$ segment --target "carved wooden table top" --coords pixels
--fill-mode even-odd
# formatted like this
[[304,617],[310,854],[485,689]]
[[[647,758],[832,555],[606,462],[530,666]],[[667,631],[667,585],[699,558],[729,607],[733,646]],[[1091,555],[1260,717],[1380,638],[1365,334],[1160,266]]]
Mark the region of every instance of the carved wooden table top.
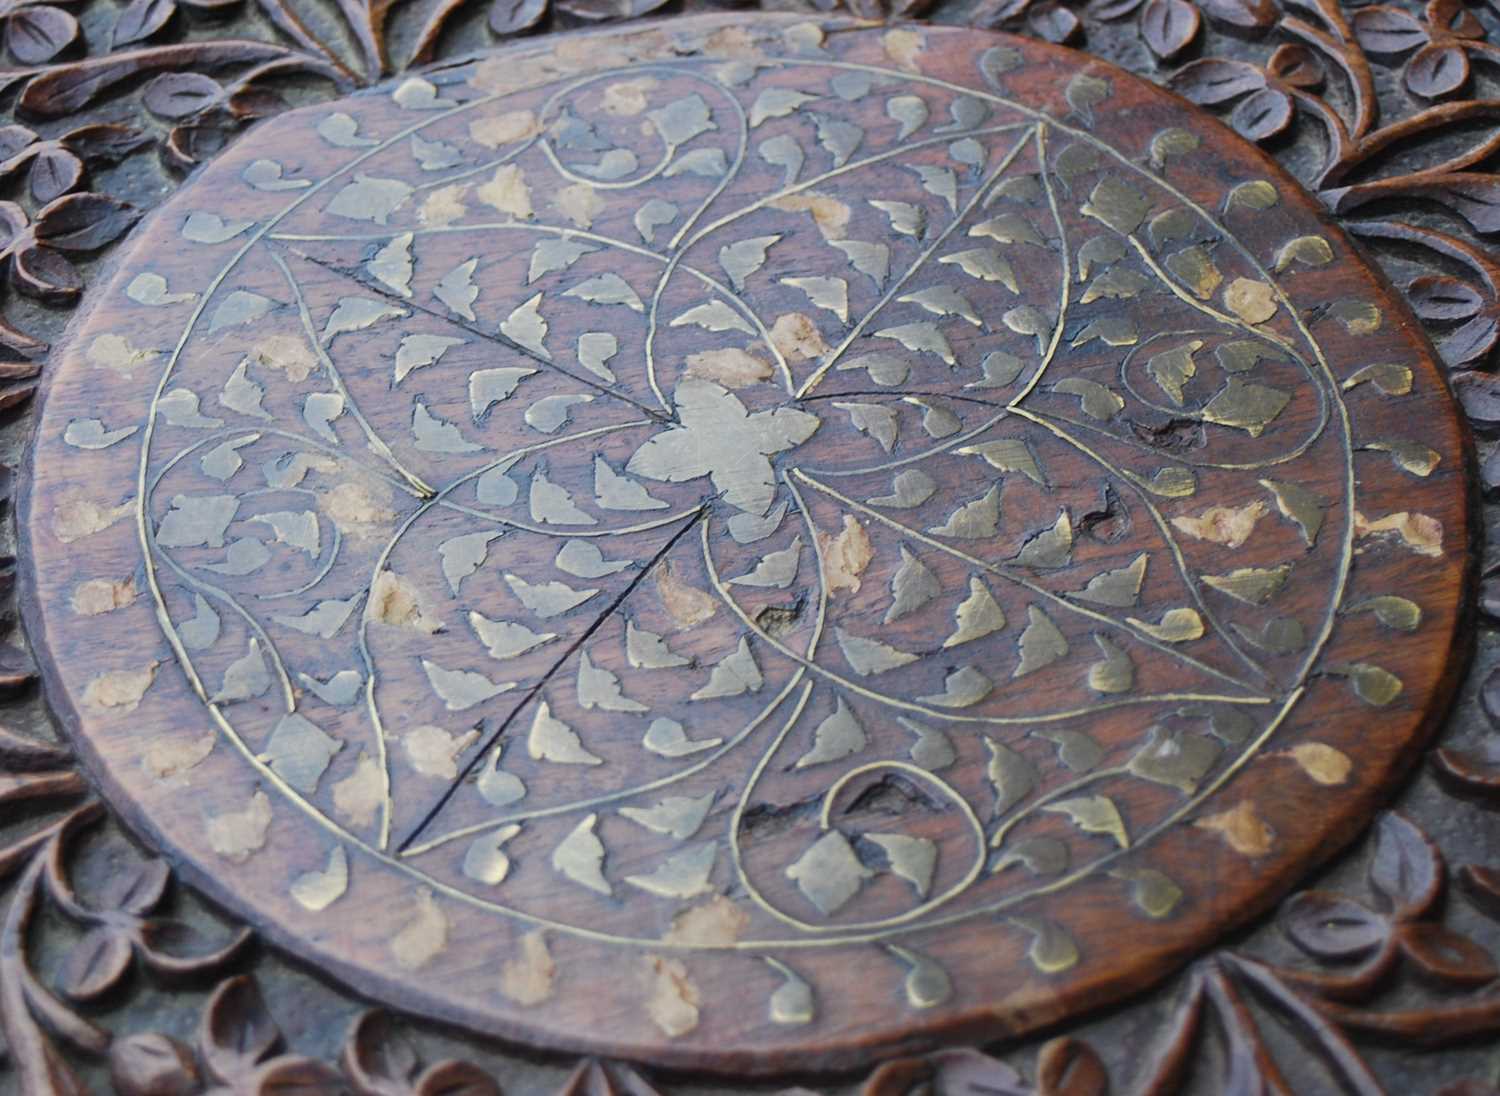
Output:
[[1411,311],[1289,174],[1218,122],[1121,69],[1033,40],[935,27],[867,27],[774,16],[717,16],[514,48],[275,118],[217,157],[134,230],[53,359],[20,513],[27,621],[49,698],[109,804],[199,890],[312,968],[392,1007],[524,1043],[738,1075],[859,1066],[898,1050],[1033,1031],[1147,987],[1271,904],[1363,828],[1448,706],[1462,661],[1471,524],[1460,416]]

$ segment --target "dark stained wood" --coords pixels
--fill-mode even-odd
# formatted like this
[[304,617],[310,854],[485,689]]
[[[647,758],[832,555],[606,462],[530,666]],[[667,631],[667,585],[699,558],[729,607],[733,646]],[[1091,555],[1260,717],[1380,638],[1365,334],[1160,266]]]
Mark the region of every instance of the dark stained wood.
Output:
[[49,692],[108,799],[189,878],[283,948],[390,1005],[526,1042],[740,1074],[841,1066],[925,1044],[1029,1031],[1146,986],[1267,905],[1360,829],[1447,704],[1459,668],[1469,539],[1463,436],[1431,351],[1402,302],[1281,170],[1211,119],[1128,74],[1039,43],[932,28],[826,30],[800,19],[718,17],[510,51],[266,123],[144,221],[55,360],[22,511],[28,620]]

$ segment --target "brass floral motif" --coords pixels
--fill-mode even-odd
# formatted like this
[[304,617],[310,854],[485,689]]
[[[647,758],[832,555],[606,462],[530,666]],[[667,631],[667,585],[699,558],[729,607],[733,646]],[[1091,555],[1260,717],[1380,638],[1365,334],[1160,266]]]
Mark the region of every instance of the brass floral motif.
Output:
[[[1097,138],[1088,119],[1114,96],[1111,78],[1074,74],[1061,115],[1006,98],[1004,75],[1025,61],[984,53],[972,89],[819,48],[811,56],[639,61],[505,97],[538,123],[475,147],[472,133],[502,105],[481,62],[437,91],[415,76],[394,89],[392,108],[335,111],[368,137],[337,171],[225,217],[196,207],[193,187],[157,218],[222,265],[194,300],[136,307],[185,318],[142,424],[99,424],[95,453],[140,440],[139,528],[148,589],[171,649],[220,730],[266,790],[222,817],[217,852],[241,863],[264,848],[277,804],[315,819],[334,849],[290,884],[300,906],[332,915],[366,870],[396,870],[432,889],[391,945],[407,969],[442,961],[456,900],[562,937],[660,951],[641,926],[727,885],[749,897],[728,953],[774,957],[818,990],[800,954],[877,943],[905,960],[908,1006],[944,1007],[962,976],[906,943],[918,931],[1001,914],[1040,975],[1062,974],[1085,958],[1064,924],[1026,912],[1028,901],[1094,876],[1188,817],[1273,739],[1318,672],[1343,676],[1366,704],[1389,705],[1406,685],[1385,667],[1326,660],[1360,528],[1342,367],[1276,281],[1288,267],[1334,262],[1335,243],[1303,233],[1263,261],[1207,206]],[[621,872],[610,861],[614,829],[663,797],[703,798],[726,809],[698,826]],[[643,580],[670,563],[720,604],[682,638],[694,653],[670,678],[648,668],[681,626]],[[696,1030],[702,1009],[686,970],[656,959],[648,1015],[673,1040]],[[849,527],[895,569],[888,582],[830,583],[827,545]],[[894,832],[859,821],[860,792],[895,782],[933,800]],[[1122,546],[1079,537],[1074,518],[1107,483],[1138,531]],[[770,846],[750,840],[750,813],[811,792],[820,810]],[[1143,445],[1131,424],[1155,413],[1202,424],[1197,449],[1165,455]],[[1059,875],[999,869],[1055,816],[1068,865]],[[897,715],[941,731],[956,757],[936,773],[912,761]],[[1324,607],[1306,620],[1277,615],[1276,599],[1317,573]],[[479,203],[431,225],[422,194],[454,187]],[[655,178],[680,179],[671,213],[643,216]],[[899,130],[868,130],[853,111],[879,95]],[[315,364],[298,383],[267,361],[269,345]],[[817,197],[840,226],[837,248],[797,199]],[[1236,822],[1218,828],[1238,853],[1269,853]],[[879,278],[853,263],[889,227]],[[376,810],[339,804],[352,781],[369,782]],[[1061,463],[1081,457],[1099,479],[1070,487]],[[343,704],[295,683],[351,681]],[[870,613],[905,624],[897,643],[871,633]],[[1138,710],[1135,741],[1098,719]],[[816,77],[834,82],[831,99],[788,90]],[[984,364],[1000,354],[1021,362],[1005,384]],[[210,643],[188,645],[205,614],[219,623]],[[1115,325],[1109,340],[1086,337],[1094,315]],[[1135,617],[1149,580],[1157,623]],[[756,152],[777,137],[801,162]],[[771,367],[724,371],[732,353]],[[826,192],[866,193],[867,213]],[[1183,242],[1222,239],[1211,260]],[[453,257],[455,230],[482,247]],[[1197,146],[1172,144],[1180,169]]]

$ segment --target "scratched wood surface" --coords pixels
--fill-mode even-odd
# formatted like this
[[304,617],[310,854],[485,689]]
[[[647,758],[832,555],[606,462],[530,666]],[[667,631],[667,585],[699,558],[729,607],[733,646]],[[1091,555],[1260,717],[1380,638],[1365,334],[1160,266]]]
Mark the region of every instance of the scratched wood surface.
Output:
[[139,227],[55,358],[21,515],[27,616],[50,695],[112,804],[196,884],[284,949],[391,1005],[525,1042],[735,1073],[850,1065],[899,1048],[1031,1030],[1146,986],[1264,907],[1361,828],[1446,706],[1461,654],[1469,537],[1464,440],[1428,344],[1384,282],[1271,160],[1187,105],[1117,69],[1041,43],[933,28],[853,29],[761,16],[704,18],[494,54],[266,123],[192,180]]

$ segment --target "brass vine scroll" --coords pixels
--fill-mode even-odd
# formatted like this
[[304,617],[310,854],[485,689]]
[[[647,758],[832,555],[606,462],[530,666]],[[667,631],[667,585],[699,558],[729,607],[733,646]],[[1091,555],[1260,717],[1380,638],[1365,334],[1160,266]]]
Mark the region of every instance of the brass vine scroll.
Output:
[[1448,697],[1468,537],[1461,439],[1450,399],[1406,310],[1285,175],[1214,121],[1128,75],[1055,48],[988,35],[720,17],[497,54],[279,119],[249,135],[144,222],[52,373],[27,509],[33,634],[46,637],[48,684],[112,801],[199,884],[288,950],[396,1005],[524,1040],[736,1071],[847,1063],[908,1041],[1029,1029],[1144,984],[1265,905],[1362,821]]

